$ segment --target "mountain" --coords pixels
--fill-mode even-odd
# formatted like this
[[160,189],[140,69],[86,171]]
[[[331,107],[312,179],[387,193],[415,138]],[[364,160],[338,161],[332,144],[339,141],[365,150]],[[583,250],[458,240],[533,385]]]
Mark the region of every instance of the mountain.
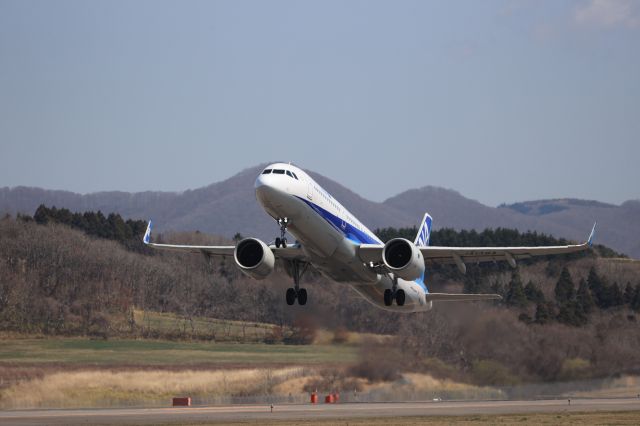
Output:
[[[435,228],[450,227],[457,229],[514,228],[522,231],[533,230],[577,241],[585,239],[594,221],[598,220],[597,242],[636,258],[640,257],[640,200],[628,201],[619,206],[595,201],[565,199],[530,201],[496,207],[491,207],[465,197],[453,190],[430,186],[405,191],[380,203],[367,200],[345,187],[317,173],[309,172],[321,185],[371,229],[391,226],[396,227],[416,225],[426,210],[432,214]],[[276,236],[278,230],[276,225],[259,206],[255,198],[253,184],[264,165],[259,165],[242,171],[228,179],[201,188],[179,192],[100,192],[83,195],[65,191],[58,191],[24,187],[0,188],[0,213],[22,213],[33,214],[38,205],[64,207],[74,211],[100,210],[106,213],[117,212],[127,218],[154,218],[157,231],[182,230],[196,230],[231,237],[237,232],[268,240]]]

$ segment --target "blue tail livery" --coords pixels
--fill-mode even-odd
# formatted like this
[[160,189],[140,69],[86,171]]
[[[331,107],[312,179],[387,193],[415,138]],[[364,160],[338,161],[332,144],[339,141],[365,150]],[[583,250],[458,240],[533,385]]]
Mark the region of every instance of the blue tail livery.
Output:
[[429,241],[431,232],[432,222],[432,218],[429,213],[425,213],[419,230],[414,243],[418,247],[426,247],[429,245]]

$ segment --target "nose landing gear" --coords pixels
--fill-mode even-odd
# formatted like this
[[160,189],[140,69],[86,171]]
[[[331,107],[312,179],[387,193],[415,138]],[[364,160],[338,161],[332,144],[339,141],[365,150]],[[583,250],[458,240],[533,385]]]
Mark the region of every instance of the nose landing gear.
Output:
[[281,218],[277,219],[278,224],[280,227],[280,237],[275,238],[275,244],[276,248],[283,247],[281,248],[286,248],[287,246],[287,241],[285,236],[287,229],[287,227],[290,223],[290,219],[285,217],[286,218]]

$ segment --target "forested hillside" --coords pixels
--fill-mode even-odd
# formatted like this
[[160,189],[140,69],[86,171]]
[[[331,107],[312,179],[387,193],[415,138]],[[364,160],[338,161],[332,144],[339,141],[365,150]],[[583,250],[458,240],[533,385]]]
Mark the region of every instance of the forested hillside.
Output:
[[[282,332],[302,329],[308,334],[318,327],[396,335],[400,341],[382,352],[391,353],[400,345],[411,369],[425,369],[446,376],[462,375],[484,384],[589,377],[636,371],[640,363],[640,336],[637,319],[640,303],[640,267],[636,261],[617,257],[605,247],[583,255],[521,262],[515,271],[504,264],[469,265],[468,275],[462,276],[455,267],[441,267],[427,272],[427,284],[431,291],[472,292],[496,291],[505,297],[501,303],[436,304],[430,313],[395,315],[373,307],[348,289],[312,272],[304,280],[310,296],[307,307],[285,305],[284,293],[292,280],[279,268],[265,281],[254,281],[237,272],[232,259],[214,260],[197,255],[145,251],[137,235],[143,222],[121,220],[118,215],[87,213],[77,216],[43,207],[35,218],[0,219],[0,328],[6,332],[50,335],[145,336],[144,324],[137,323],[134,311],[169,312],[188,320],[205,317],[277,324],[278,331],[264,339],[270,343],[306,343],[308,339],[288,339],[293,333]],[[504,230],[488,230],[482,233],[442,230],[433,234],[433,244],[480,245],[554,244],[562,242],[543,235]],[[167,243],[220,244],[225,240],[200,233],[177,233],[162,236]],[[189,327],[163,338],[217,340],[216,336],[191,335]],[[416,233],[411,229],[380,231],[383,237]],[[80,225],[62,225],[69,220]],[[382,353],[372,348],[371,354]]]

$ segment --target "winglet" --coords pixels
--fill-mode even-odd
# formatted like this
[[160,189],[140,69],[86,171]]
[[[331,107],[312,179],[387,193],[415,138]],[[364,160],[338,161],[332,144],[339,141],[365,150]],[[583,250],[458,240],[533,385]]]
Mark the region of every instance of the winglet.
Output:
[[152,227],[152,222],[153,221],[149,220],[148,225],[146,229],[143,239],[144,244],[148,244],[150,243],[150,239]]
[[587,241],[588,246],[591,247],[592,245],[593,240],[595,233],[597,222],[595,222],[593,226],[592,230]]

